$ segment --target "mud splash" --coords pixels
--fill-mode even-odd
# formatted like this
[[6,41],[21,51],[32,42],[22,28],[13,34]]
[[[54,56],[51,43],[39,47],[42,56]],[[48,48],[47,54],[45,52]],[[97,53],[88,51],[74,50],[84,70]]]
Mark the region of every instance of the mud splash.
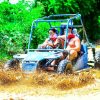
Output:
[[68,89],[81,87],[83,86],[91,83],[94,82],[95,78],[94,80],[94,77],[91,72],[83,72],[76,74],[71,74],[67,75],[63,74],[50,73],[41,71],[42,72],[34,72],[33,74],[27,75],[23,74],[20,70],[14,71],[15,70],[10,71],[6,71],[6,72],[2,70],[0,72],[0,85],[5,85],[9,84],[9,85],[13,84],[17,85],[15,84],[21,84],[19,83],[26,85],[28,84],[29,86],[36,87],[50,87],[54,89],[66,90]]

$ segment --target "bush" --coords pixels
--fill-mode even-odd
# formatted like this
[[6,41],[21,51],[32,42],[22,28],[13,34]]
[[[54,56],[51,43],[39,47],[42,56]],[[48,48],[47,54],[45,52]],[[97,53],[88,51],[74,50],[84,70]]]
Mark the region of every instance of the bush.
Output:
[[41,17],[41,13],[40,13],[42,9],[39,5],[36,7],[35,8],[32,4],[31,7],[29,4],[20,2],[14,5],[10,4],[7,2],[4,2],[0,3],[0,9],[1,7],[0,14],[0,52],[11,54],[13,54],[19,52],[23,52],[27,47],[29,36],[31,25],[33,20],[37,19],[37,18]]

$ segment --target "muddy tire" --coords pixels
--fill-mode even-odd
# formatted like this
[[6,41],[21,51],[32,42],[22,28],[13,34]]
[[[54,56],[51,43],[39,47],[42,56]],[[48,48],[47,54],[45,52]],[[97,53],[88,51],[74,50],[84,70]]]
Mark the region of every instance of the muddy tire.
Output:
[[71,62],[69,62],[66,64],[65,73],[66,74],[72,74],[73,72],[73,67]]
[[58,66],[57,73],[61,74],[62,73],[69,74],[67,73],[72,73],[72,66],[71,62],[65,59],[61,61],[60,62]]
[[4,68],[4,70],[17,69],[18,69],[20,65],[20,61],[17,59],[13,59],[9,60],[5,63]]
[[97,51],[95,54],[95,62],[94,66],[95,68],[99,68],[100,70],[100,51]]

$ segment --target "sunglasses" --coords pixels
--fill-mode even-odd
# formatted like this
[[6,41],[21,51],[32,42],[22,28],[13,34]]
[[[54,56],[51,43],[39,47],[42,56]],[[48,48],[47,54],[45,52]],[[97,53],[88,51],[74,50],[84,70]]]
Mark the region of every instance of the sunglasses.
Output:
[[72,27],[69,27],[67,28],[72,29]]

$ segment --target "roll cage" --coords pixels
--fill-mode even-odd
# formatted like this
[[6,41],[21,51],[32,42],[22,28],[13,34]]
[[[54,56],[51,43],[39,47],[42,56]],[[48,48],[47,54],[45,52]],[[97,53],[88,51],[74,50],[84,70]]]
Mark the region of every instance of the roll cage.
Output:
[[[38,19],[33,21],[32,24],[29,38],[28,47],[28,52],[31,50],[38,50],[36,49],[30,49],[31,42],[32,38],[33,31],[36,27],[37,29],[38,24],[41,22],[45,22],[49,24],[50,28],[59,28],[62,26],[52,26],[52,24],[50,23],[55,22],[61,22],[59,23],[65,22],[66,24],[66,33],[65,34],[67,38],[68,34],[68,28],[69,26],[75,28],[82,28],[84,36],[86,37],[86,41],[89,43],[85,29],[81,18],[81,14],[56,14],[58,15],[53,15],[42,17],[44,18],[40,18]],[[75,20],[77,21],[78,18],[79,22],[79,23],[75,25],[76,24],[73,24],[69,25],[71,21],[72,23],[74,19]],[[66,47],[67,39],[65,37],[64,48],[65,50]]]

